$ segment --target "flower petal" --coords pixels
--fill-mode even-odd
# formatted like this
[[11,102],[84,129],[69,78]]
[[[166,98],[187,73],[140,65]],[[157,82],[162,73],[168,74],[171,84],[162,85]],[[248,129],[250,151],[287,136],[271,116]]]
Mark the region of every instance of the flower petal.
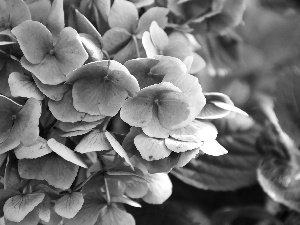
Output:
[[41,63],[46,54],[53,48],[53,43],[52,36],[49,30],[42,24],[40,22],[27,20],[10,31],[16,36],[16,37],[23,53],[26,58],[30,63],[35,64]]
[[134,143],[136,147],[140,153],[143,159],[150,161],[162,159],[167,157],[171,154],[171,150],[170,150],[165,146],[164,139],[157,139],[146,136],[148,135],[142,134],[138,134],[134,139]]

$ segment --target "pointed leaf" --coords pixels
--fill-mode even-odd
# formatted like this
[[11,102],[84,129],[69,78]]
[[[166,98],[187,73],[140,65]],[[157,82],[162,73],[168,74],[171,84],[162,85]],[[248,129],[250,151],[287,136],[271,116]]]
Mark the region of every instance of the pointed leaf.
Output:
[[256,172],[258,165],[261,160],[261,155],[257,152],[256,142],[257,138],[260,134],[260,127],[251,122],[250,126],[245,127],[244,125],[249,120],[251,121],[250,117],[239,116],[235,117],[221,119],[217,125],[219,133],[217,140],[228,150],[228,154],[217,157],[205,154],[191,160],[191,163],[180,169],[174,168],[171,173],[184,182],[190,185],[201,189],[218,190],[234,190],[251,185],[257,182]]
[[136,30],[138,19],[138,11],[135,5],[132,3],[128,1],[122,0],[116,0],[112,6],[108,17],[108,22],[111,28],[118,27],[123,28],[129,32],[132,33]]
[[38,204],[42,202],[46,194],[42,193],[32,193],[34,194],[21,195],[17,195],[13,197],[12,197],[5,202],[3,209],[5,218],[11,221],[15,222],[19,222],[23,220],[27,214],[33,210]]
[[133,165],[132,165],[126,152],[120,144],[110,133],[106,131],[105,134],[106,137],[113,149],[123,158],[124,158],[127,163],[133,168]]
[[42,92],[38,89],[33,80],[33,79],[23,74],[16,72],[14,72],[10,74],[8,81],[10,88],[12,96],[17,97],[35,98],[35,99],[39,100],[43,100],[44,98],[44,96]]
[[24,158],[31,159],[41,157],[48,154],[52,152],[52,151],[48,145],[47,146],[47,141],[43,138],[42,137],[38,137],[37,141],[31,145],[27,146],[21,145],[16,148],[15,149],[14,151],[17,158],[20,159],[26,159]]
[[63,29],[65,25],[64,16],[63,4],[63,0],[54,0],[52,3],[52,5],[49,13],[48,16],[46,25],[47,27],[53,35],[53,36],[58,37],[60,33]]
[[36,159],[25,159],[19,160],[19,173],[22,178],[29,179],[45,180],[51,185],[57,188],[63,189],[67,189],[71,186],[75,179],[77,175],[78,170],[78,166],[72,163],[65,160],[61,157],[53,153],[44,156]]
[[41,63],[44,57],[53,47],[52,35],[46,27],[42,24],[40,22],[28,20],[16,27],[11,31],[16,37],[23,53],[26,58],[30,63],[35,64]]
[[76,30],[80,33],[85,33],[91,35],[96,38],[96,39],[102,46],[102,38],[98,31],[97,30],[89,20],[82,14],[76,9],[75,10],[76,15],[78,30]]
[[148,187],[149,189],[147,193],[143,198],[144,201],[151,204],[161,204],[164,202],[171,196],[172,192],[172,187],[173,187],[170,179],[168,175],[163,173],[157,173],[155,174],[149,174],[145,175],[145,177],[150,180],[149,181]]
[[52,138],[47,141],[48,146],[51,148],[52,152],[53,151],[66,160],[80,166],[84,168],[87,168],[87,166],[77,154],[73,151],[64,145],[56,141],[56,140]]
[[151,138],[144,134],[138,134],[134,139],[134,143],[143,158],[144,159],[149,161],[162,159],[167,157],[171,154],[171,150],[170,150],[165,146],[164,139],[161,139]]
[[84,153],[96,151],[108,150],[112,149],[112,148],[105,135],[104,132],[103,132],[99,130],[94,130],[83,138],[76,147],[75,150],[76,151],[80,153]]
[[72,192],[74,193],[64,195],[64,196],[59,199],[58,200],[55,204],[54,209],[57,214],[65,218],[71,219],[72,218],[78,213],[82,206],[84,202],[84,199],[82,193],[78,192]]

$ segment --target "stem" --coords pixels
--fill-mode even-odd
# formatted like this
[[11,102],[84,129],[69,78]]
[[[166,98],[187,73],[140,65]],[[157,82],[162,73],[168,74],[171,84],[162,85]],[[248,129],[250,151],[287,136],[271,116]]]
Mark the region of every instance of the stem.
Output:
[[105,175],[104,177],[105,187],[105,191],[107,199],[107,202],[109,206],[111,203],[111,199],[108,186],[107,181]]
[[105,132],[109,123],[112,118],[113,117],[107,116],[104,120],[104,122],[102,124],[103,128],[102,126],[102,131]]
[[140,58],[140,54],[138,45],[137,38],[134,34],[132,37],[134,42],[137,54],[137,58]]
[[75,187],[73,191],[76,192],[74,191],[79,191],[90,179],[96,175],[103,173],[103,170],[101,170],[97,172],[92,174],[84,181],[76,186]]
[[0,52],[6,55],[12,59],[18,61],[19,63],[19,60],[17,59],[18,58],[13,55],[9,54],[4,51],[0,49]]
[[[111,199],[108,186],[107,180],[105,176],[105,173],[104,175],[105,189],[106,199],[109,206],[111,203]],[[99,155],[99,159],[100,165],[102,169],[102,171],[106,171],[106,165],[104,161],[103,156]]]

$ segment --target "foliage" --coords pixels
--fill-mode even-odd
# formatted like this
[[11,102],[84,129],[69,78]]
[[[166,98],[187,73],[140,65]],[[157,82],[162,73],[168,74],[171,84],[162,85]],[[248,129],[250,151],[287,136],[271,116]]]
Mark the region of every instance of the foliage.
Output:
[[[2,223],[9,225],[63,224],[68,225],[120,225],[149,224],[154,220],[156,224],[233,224],[237,221],[246,221],[250,218],[258,222],[281,224],[281,220],[292,224],[300,211],[299,198],[299,143],[298,88],[299,80],[298,53],[284,49],[282,55],[271,57],[274,46],[261,46],[259,36],[255,42],[247,29],[247,16],[259,12],[271,21],[281,16],[267,10],[292,10],[297,15],[298,4],[292,1],[282,2],[235,0],[46,0],[0,0],[0,171],[1,181],[0,198]],[[211,202],[209,196],[216,196],[221,193],[232,193],[236,197],[241,189],[251,188],[258,183],[258,196],[269,200],[274,206],[280,204],[295,211],[283,219],[260,201],[258,207],[240,202],[241,210],[231,201],[220,202],[218,207],[201,205],[196,199]],[[269,54],[270,58],[264,58],[262,54]],[[245,21],[245,29],[240,25]],[[271,79],[269,73],[276,74]]]

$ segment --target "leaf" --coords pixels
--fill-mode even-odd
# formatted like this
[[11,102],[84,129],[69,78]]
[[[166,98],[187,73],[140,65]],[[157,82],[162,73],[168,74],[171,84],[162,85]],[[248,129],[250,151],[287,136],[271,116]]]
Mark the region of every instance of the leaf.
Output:
[[138,134],[134,139],[134,143],[136,147],[140,153],[143,158],[144,159],[148,161],[157,160],[162,159],[167,157],[171,154],[171,150],[168,149],[165,144],[164,139],[161,139],[151,138],[144,134]]
[[58,200],[55,204],[54,209],[57,214],[65,218],[71,219],[72,218],[78,213],[82,206],[84,202],[84,199],[82,193],[78,192],[72,192],[74,193],[64,195],[64,196],[59,199]]
[[65,225],[83,225],[81,224],[88,225],[93,225],[95,224],[97,220],[101,210],[105,207],[106,201],[105,203],[105,199],[101,198],[100,199],[98,194],[94,192],[91,192],[84,196],[84,202],[82,207],[78,213],[77,212],[76,216],[71,219],[65,219],[64,222]]
[[72,92],[71,90],[70,90],[66,92],[63,98],[59,101],[57,101],[49,100],[48,105],[49,109],[52,113],[55,118],[63,122],[70,122],[72,123],[80,121],[85,117],[85,113],[81,113],[76,110],[73,105]]
[[38,89],[33,80],[29,77],[17,72],[14,72],[10,74],[8,81],[10,88],[12,96],[17,97],[35,98],[35,99],[39,100],[43,100],[44,98],[44,96],[42,92]]
[[84,153],[96,151],[108,150],[112,149],[112,148],[105,135],[104,132],[103,132],[99,130],[94,130],[83,138],[76,147],[74,151],[81,152],[79,153]]
[[19,173],[22,178],[29,179],[46,180],[49,184],[53,186],[64,190],[70,188],[75,179],[77,175],[78,170],[78,166],[72,163],[65,160],[59,156],[53,153],[44,156],[36,159],[25,159],[19,160],[19,168],[18,166]]
[[[235,117],[230,117],[222,119],[217,127],[219,131],[218,142],[228,150],[228,154],[218,157],[206,155],[201,155],[197,158],[191,160],[191,163],[187,164],[184,168],[174,169],[171,173],[184,182],[197,188],[219,191],[237,190],[236,189],[249,186],[256,182],[256,170],[261,157],[261,156],[256,149],[256,140],[260,133],[261,128],[248,117],[240,116],[236,115]],[[244,126],[249,119],[251,122],[250,126]]]
[[52,138],[47,141],[48,146],[51,148],[52,152],[53,151],[60,156],[66,160],[84,168],[87,168],[87,166],[77,154],[73,151],[64,145],[56,141],[56,140]]
[[47,146],[47,141],[43,138],[42,137],[38,137],[37,141],[31,145],[27,146],[21,145],[14,149],[15,154],[18,159],[26,159],[24,158],[31,159],[41,157],[48,154],[52,152],[52,151],[48,145]]
[[151,23],[155,22],[159,27],[164,28],[166,27],[168,18],[167,17],[167,13],[168,15],[169,11],[167,8],[161,7],[153,7],[149,9],[141,16],[141,17],[138,23],[138,26],[136,32],[138,36],[141,36],[144,32],[149,30]]
[[298,146],[300,145],[299,136],[300,132],[299,115],[298,111],[300,104],[298,97],[300,95],[299,91],[297,87],[300,82],[300,75],[295,70],[287,68],[284,68],[280,75],[278,77],[276,84],[276,93],[275,97],[276,97],[275,105],[274,109],[280,125],[285,132],[289,135]]
[[23,53],[26,58],[30,63],[35,64],[41,63],[46,54],[52,49],[53,45],[52,35],[46,27],[42,24],[40,22],[27,20],[10,31],[16,36],[16,37]]
[[112,225],[110,224],[118,225],[122,225],[126,224],[131,225],[135,225],[135,221],[132,215],[126,212],[124,208],[120,205],[114,204],[110,204],[112,205],[107,205],[101,209],[99,217],[96,223],[97,223],[105,225]]
[[53,35],[54,37],[58,37],[63,29],[65,25],[64,16],[63,4],[63,0],[54,0],[52,3],[52,5],[49,13],[48,16],[46,24],[47,27]]
[[152,204],[161,204],[164,202],[171,196],[172,192],[172,187],[173,187],[170,179],[168,175],[163,173],[158,173],[154,174],[146,174],[145,176],[148,181],[149,179],[148,187],[149,189],[147,193],[142,199],[146,202]]
[[133,165],[132,165],[126,152],[120,144],[110,133],[106,131],[105,133],[104,133],[107,139],[112,147],[118,154],[119,155],[123,158],[124,158],[127,163],[133,168]]
[[34,76],[33,77],[33,78],[36,84],[40,91],[44,94],[49,98],[52,100],[57,101],[61,100],[66,92],[68,91],[70,87],[69,86],[65,84],[51,85],[43,84],[39,79]]
[[112,28],[117,27],[122,28],[128,31],[129,33],[133,33],[136,29],[138,21],[138,11],[136,7],[133,3],[123,0],[116,0],[112,6],[110,12],[109,11],[108,22],[110,27]]
[[232,0],[228,0],[223,3],[224,4],[221,13],[215,15],[207,19],[208,26],[209,30],[213,32],[214,33],[220,33],[230,27],[234,27],[241,23],[243,18],[243,14],[244,14],[246,8],[246,4],[244,0],[240,0],[236,1]]
[[15,222],[19,222],[23,220],[27,214],[31,212],[38,204],[42,202],[46,194],[42,193],[33,193],[31,194],[21,195],[17,195],[13,197],[12,197],[5,202],[3,209],[5,218],[11,221]]

